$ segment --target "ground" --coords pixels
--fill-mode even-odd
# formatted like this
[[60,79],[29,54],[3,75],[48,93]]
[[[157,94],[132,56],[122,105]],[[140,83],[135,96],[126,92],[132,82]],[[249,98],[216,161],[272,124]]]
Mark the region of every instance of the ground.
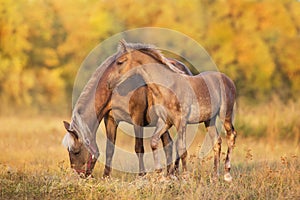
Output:
[[[67,119],[63,117],[0,117],[0,151],[0,199],[300,199],[300,169],[299,146],[298,141],[288,140],[274,140],[270,141],[266,138],[249,137],[245,138],[241,134],[237,139],[236,146],[233,153],[232,164],[232,172],[233,180],[231,184],[222,180],[223,170],[223,160],[221,167],[220,180],[211,179],[213,161],[211,155],[200,161],[197,155],[197,151],[201,138],[196,138],[189,151],[188,172],[172,178],[165,177],[164,174],[149,173],[144,177],[139,177],[135,174],[126,173],[113,170],[111,179],[102,179],[103,165],[98,162],[93,174],[95,178],[85,179],[79,178],[69,167],[68,155],[66,149],[60,144],[65,132],[61,121]],[[132,138],[122,138],[121,134],[117,139],[120,144],[127,139],[125,143],[134,149]],[[225,139],[223,139],[222,160],[226,151]]]

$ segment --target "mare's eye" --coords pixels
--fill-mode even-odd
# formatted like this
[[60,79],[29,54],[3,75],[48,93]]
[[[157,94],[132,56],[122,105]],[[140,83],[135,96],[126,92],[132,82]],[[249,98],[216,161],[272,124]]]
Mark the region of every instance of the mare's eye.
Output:
[[69,152],[74,155],[77,156],[80,154],[80,150],[78,151],[70,150]]

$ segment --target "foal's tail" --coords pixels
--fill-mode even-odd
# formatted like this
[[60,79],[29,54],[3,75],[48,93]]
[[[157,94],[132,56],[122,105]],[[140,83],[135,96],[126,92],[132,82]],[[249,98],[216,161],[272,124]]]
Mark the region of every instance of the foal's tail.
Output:
[[219,114],[220,119],[222,122],[223,123],[230,123],[231,125],[232,126],[234,118],[234,114],[236,106],[236,88],[234,82],[228,77],[224,74],[221,73],[220,78],[220,82],[221,100],[221,104]]

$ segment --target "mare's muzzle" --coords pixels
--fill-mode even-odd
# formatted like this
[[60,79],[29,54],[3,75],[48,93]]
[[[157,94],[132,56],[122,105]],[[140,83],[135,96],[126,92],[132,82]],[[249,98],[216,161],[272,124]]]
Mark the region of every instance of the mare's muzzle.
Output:
[[74,169],[82,178],[86,178],[90,176],[91,175],[97,160],[97,158],[91,154],[89,153],[88,161],[87,162],[85,166],[85,169]]

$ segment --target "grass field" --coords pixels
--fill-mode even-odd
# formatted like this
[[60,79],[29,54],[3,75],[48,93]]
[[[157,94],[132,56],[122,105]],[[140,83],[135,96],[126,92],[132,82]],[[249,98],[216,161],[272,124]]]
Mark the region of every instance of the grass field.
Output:
[[[178,177],[178,180],[166,178],[161,174],[149,173],[144,177],[139,177],[135,174],[126,173],[114,170],[110,179],[102,179],[103,165],[98,162],[95,168],[93,179],[81,179],[70,170],[67,150],[60,144],[65,132],[61,121],[69,118],[57,117],[0,117],[0,199],[300,199],[300,168],[299,145],[299,131],[296,124],[286,129],[278,126],[281,122],[281,118],[275,113],[265,113],[269,116],[273,115],[271,124],[267,117],[262,129],[255,125],[257,119],[250,116],[255,115],[255,111],[238,112],[238,116],[247,113],[246,117],[252,128],[248,128],[245,121],[237,120],[237,127],[239,134],[232,158],[232,175],[234,179],[232,183],[225,183],[220,176],[220,181],[212,181],[211,177],[213,161],[211,155],[201,162],[197,157],[197,148],[201,142],[201,137],[197,137],[189,150],[188,173]],[[263,137],[255,136],[245,137],[249,131],[258,131],[263,129],[268,133]],[[294,130],[294,134],[284,141],[282,135],[282,130]],[[133,139],[117,137],[119,143],[133,144]],[[224,153],[226,149],[225,140],[223,140],[222,159],[224,159]],[[265,112],[272,112],[267,107]],[[286,109],[286,113],[291,112]],[[260,110],[265,109],[261,106]]]

